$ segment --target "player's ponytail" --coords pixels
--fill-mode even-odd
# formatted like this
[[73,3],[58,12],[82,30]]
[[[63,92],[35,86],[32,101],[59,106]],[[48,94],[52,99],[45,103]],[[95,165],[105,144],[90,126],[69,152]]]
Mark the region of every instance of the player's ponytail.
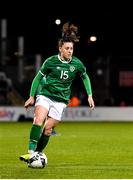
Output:
[[62,28],[62,37],[59,41],[59,44],[58,42],[59,48],[61,46],[66,42],[73,42],[74,43],[79,42],[79,38],[80,38],[78,35],[78,27],[73,24],[71,24],[68,22],[64,24]]

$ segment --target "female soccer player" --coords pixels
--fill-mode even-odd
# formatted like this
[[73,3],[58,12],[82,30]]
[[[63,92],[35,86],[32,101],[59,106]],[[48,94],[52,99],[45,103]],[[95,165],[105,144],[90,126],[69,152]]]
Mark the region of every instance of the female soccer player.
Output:
[[[77,57],[73,56],[74,43],[79,41],[79,37],[77,36],[78,32],[78,28],[73,24],[65,23],[62,30],[62,38],[58,41],[59,53],[56,55],[54,55],[46,59],[42,65],[39,71],[33,80],[30,91],[30,98],[26,101],[24,106],[26,109],[30,106],[35,104],[34,117],[33,124],[30,133],[28,154],[20,156],[20,160],[28,162],[30,155],[35,151],[42,152],[46,146],[50,137],[52,130],[61,120],[64,108],[66,108],[68,104],[71,93],[71,86],[72,82],[76,76],[76,74],[80,76],[84,84],[86,91],[88,95],[88,102],[91,109],[94,109],[94,100],[93,102],[91,83],[88,75],[87,75],[85,66],[83,64]],[[37,95],[37,90],[41,81],[44,75],[46,80],[41,91]]]

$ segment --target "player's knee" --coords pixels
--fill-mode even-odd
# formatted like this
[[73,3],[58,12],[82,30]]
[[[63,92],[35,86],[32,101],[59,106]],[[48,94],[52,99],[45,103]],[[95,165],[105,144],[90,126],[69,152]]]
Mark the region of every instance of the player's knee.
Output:
[[40,118],[36,117],[35,119],[34,117],[34,124],[41,126],[43,122]]
[[45,135],[50,136],[52,132],[52,128],[46,128],[45,131]]

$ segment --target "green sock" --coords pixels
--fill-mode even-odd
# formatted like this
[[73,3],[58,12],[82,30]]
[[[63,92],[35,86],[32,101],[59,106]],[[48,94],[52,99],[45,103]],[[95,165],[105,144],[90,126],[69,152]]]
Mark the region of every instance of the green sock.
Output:
[[37,146],[36,151],[42,152],[48,143],[49,139],[50,136],[45,135],[43,131],[42,134],[38,142]]
[[35,151],[35,150],[37,146],[37,144],[39,140],[41,132],[41,126],[33,124],[33,125],[30,132],[30,137],[29,146],[29,150],[31,150]]

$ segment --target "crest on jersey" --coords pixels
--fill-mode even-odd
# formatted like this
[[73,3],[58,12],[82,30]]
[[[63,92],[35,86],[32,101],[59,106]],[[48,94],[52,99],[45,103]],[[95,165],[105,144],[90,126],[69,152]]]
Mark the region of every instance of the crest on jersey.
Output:
[[74,66],[70,66],[70,70],[72,73],[75,69],[75,67]]

